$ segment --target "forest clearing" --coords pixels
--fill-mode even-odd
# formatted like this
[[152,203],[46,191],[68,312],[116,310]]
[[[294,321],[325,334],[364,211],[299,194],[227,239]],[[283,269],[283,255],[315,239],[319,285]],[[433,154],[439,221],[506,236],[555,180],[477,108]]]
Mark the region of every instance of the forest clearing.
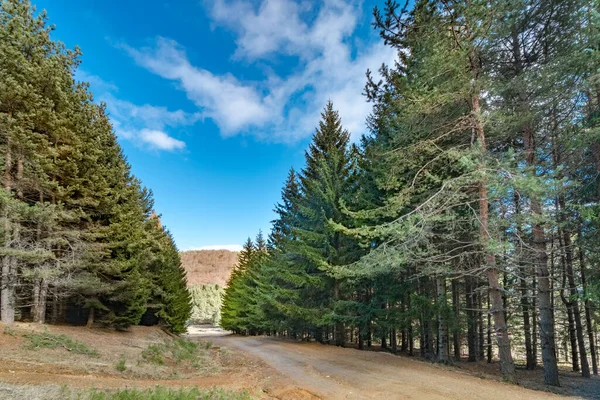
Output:
[[379,399],[600,398],[600,0],[374,0],[373,5],[361,0],[220,0],[146,5],[146,0],[87,2],[71,0],[46,12],[43,0],[0,0],[0,399],[134,400]]

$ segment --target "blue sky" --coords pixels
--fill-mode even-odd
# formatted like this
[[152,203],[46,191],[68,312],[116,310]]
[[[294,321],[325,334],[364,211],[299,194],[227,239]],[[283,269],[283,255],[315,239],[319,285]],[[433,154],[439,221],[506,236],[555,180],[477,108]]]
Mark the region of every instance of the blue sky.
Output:
[[331,98],[355,140],[365,131],[365,118],[371,109],[361,94],[365,83],[364,72],[394,60],[393,51],[384,46],[370,26],[372,7],[384,1],[199,0],[157,1],[119,0],[33,0],[39,10],[46,9],[50,20],[57,28],[52,36],[70,47],[79,46],[83,53],[78,79],[89,81],[97,101],[106,101],[116,133],[135,174],[154,192],[156,209],[181,250],[238,245],[261,229],[267,234],[274,216],[272,209],[280,197],[280,190],[290,167],[302,168],[304,152],[327,100]]

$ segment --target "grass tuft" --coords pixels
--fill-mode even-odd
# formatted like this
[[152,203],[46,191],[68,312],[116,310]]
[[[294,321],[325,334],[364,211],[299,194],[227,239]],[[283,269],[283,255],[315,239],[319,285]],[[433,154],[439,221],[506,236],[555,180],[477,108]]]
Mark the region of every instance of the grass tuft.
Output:
[[201,390],[197,388],[190,388],[172,389],[157,386],[155,388],[143,390],[131,389],[120,390],[115,392],[104,392],[92,391],[89,397],[90,400],[251,400],[252,398],[247,391],[233,392],[215,388],[207,390]]
[[45,332],[47,333],[34,333],[23,335],[26,340],[25,344],[22,346],[26,349],[32,350],[42,348],[50,348],[48,349],[63,348],[74,353],[86,355],[93,357],[98,357],[99,355],[96,349],[91,348],[84,343],[76,340],[64,334],[53,334]]
[[127,370],[126,361],[125,357],[123,354],[120,359],[116,362],[115,367],[119,372],[123,372]]
[[5,334],[9,335],[13,337],[17,337],[18,336],[16,332],[13,328],[9,326],[5,326],[3,330],[3,334]]
[[190,364],[196,369],[200,368],[199,361],[205,356],[204,351],[213,347],[210,342],[203,342],[191,341],[180,338],[177,338],[171,342],[159,344],[152,344],[142,351],[141,355],[144,360],[157,365],[174,364],[179,365],[185,363]]

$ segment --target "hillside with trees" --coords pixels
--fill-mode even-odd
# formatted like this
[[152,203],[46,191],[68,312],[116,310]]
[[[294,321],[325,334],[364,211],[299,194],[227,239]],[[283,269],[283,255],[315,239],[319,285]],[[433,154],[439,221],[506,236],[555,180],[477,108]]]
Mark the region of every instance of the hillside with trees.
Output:
[[227,250],[192,250],[180,252],[181,262],[186,273],[188,286],[212,284],[224,287],[229,279],[232,271],[238,260],[238,253]]
[[516,365],[530,370],[539,369],[547,385],[560,385],[558,363],[565,362],[584,377],[598,374],[598,334],[600,291],[599,226],[600,204],[600,4],[594,0],[541,1],[422,1],[399,3],[389,0],[383,9],[374,9],[375,27],[385,44],[397,50],[397,62],[381,67],[381,81],[368,72],[365,92],[374,109],[367,122],[370,132],[355,146],[331,101],[325,106],[300,171],[291,170],[275,209],[277,216],[268,239],[248,240],[225,291],[221,326],[243,334],[270,334],[364,349],[376,346],[445,363],[484,360],[497,362],[506,382],[517,382]]
[[76,81],[75,74],[79,65],[80,50],[68,48],[51,38],[53,26],[47,24],[45,12],[36,12],[28,1],[2,0],[0,6],[0,163],[2,186],[0,190],[0,229],[2,266],[0,290],[1,322],[10,324],[17,320],[110,326],[121,330],[138,323],[153,324],[159,323],[175,333],[182,332],[190,313],[190,299],[179,255],[171,235],[162,225],[153,208],[153,194],[132,173],[115,135],[104,105],[95,103],[88,83]]

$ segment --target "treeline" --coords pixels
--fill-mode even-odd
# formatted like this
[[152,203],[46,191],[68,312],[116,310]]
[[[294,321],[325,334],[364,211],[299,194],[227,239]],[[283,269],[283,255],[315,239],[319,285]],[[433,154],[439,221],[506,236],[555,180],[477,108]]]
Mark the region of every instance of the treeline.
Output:
[[523,1],[427,1],[401,5],[389,0],[383,10],[374,9],[374,24],[385,43],[398,51],[396,64],[381,67],[381,82],[368,73],[365,94],[374,107],[367,123],[370,131],[357,146],[351,144],[332,103],[327,104],[306,155],[306,165],[298,174],[291,169],[268,241],[247,242],[225,293],[221,326],[245,334],[274,334],[364,348],[374,345],[446,362],[466,357],[469,361],[498,359],[505,380],[516,382],[515,363],[534,370],[541,360],[546,384],[559,385],[558,360],[569,361],[585,378],[597,373],[598,356],[600,209],[600,5],[597,0]]
[[37,13],[28,1],[2,0],[0,6],[0,162],[2,185],[0,192],[1,283],[0,288],[1,321],[10,324],[16,319],[46,322],[99,323],[121,329],[140,323],[161,323],[174,332],[182,332],[191,307],[178,252],[171,236],[162,226],[153,209],[152,193],[133,175],[114,134],[104,104],[95,104],[87,83],[76,82],[74,75],[79,63],[80,49],[68,49],[61,43],[51,39],[52,27],[47,24],[45,12]]
[[224,288],[217,284],[192,285],[189,289],[191,295],[192,309],[190,319],[191,324],[210,324],[217,325],[220,323],[221,315],[222,300],[224,295]]

